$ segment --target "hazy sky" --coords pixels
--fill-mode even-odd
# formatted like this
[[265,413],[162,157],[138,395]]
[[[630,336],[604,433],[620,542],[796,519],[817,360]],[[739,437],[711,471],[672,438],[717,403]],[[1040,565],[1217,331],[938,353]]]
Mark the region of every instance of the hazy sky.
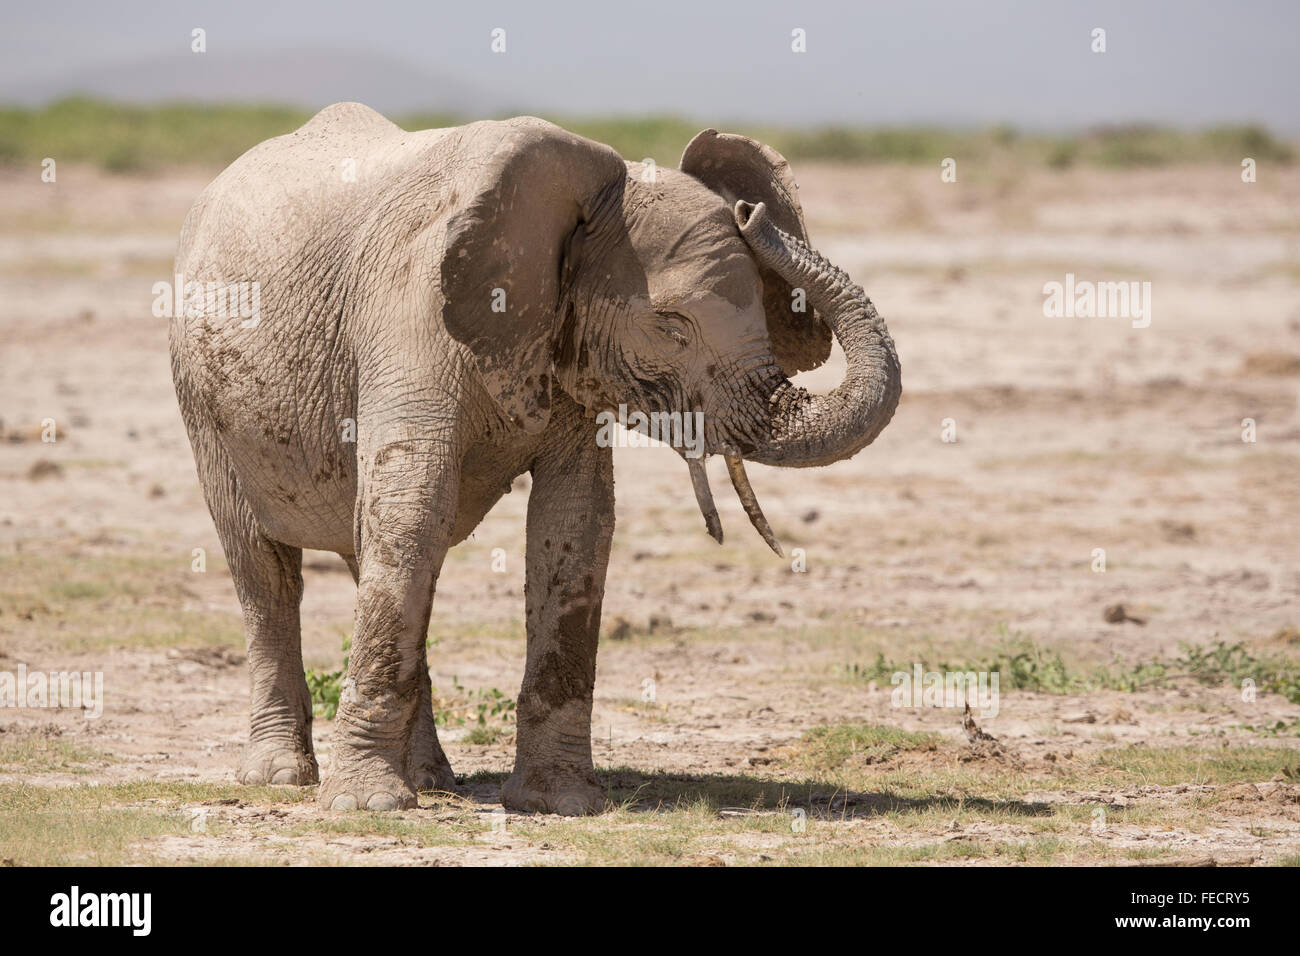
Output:
[[[1287,133],[1300,132],[1300,0],[1143,0],[1067,3],[1050,0],[955,0],[830,2],[779,0],[645,0],[641,2],[345,0],[287,3],[270,0],[56,0],[52,3],[7,1],[0,30],[0,101],[33,103],[77,91],[133,100],[226,99],[273,101],[316,107],[341,99],[359,99],[387,112],[423,109],[477,113],[628,114],[670,112],[714,123],[728,118],[793,123],[985,124],[1004,121],[1027,127],[1061,127],[1137,121],[1189,124],[1260,122]],[[189,53],[192,28],[207,30],[207,53]],[[1106,29],[1107,53],[1090,52],[1094,27]],[[807,53],[791,52],[793,28],[806,30]],[[506,30],[506,53],[491,52],[491,30]]]

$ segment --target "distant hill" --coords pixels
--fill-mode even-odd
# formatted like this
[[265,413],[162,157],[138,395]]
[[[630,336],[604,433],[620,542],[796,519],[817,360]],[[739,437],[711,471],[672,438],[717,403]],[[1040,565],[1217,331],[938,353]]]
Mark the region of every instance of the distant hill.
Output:
[[212,56],[186,53],[68,71],[18,84],[5,92],[6,101],[27,106],[41,105],[55,99],[78,95],[135,103],[157,103],[183,101],[207,103],[266,102],[266,90],[274,90],[274,103],[312,111],[338,101],[360,101],[386,113],[419,111],[450,112],[466,115],[495,113],[507,107],[509,98],[494,91],[431,73],[391,57],[372,54],[323,50],[302,50],[276,54]]

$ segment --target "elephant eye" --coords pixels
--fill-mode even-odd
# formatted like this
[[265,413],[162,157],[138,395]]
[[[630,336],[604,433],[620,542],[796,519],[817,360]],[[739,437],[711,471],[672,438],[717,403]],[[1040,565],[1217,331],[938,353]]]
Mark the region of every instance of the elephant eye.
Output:
[[655,314],[659,317],[659,328],[668,337],[674,340],[679,346],[684,347],[690,343],[689,332],[690,324],[688,319],[679,313],[670,311],[660,311]]

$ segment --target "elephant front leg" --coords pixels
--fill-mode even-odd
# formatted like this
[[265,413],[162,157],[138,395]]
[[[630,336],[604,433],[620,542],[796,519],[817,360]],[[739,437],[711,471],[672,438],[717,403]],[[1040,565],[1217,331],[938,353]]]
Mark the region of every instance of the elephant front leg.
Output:
[[425,640],[436,578],[447,549],[454,522],[456,495],[455,457],[448,443],[394,436],[370,446],[363,461],[357,508],[357,548],[359,571],[356,622],[348,673],[337,714],[330,765],[318,798],[326,809],[409,809],[417,804],[413,754],[422,713],[430,708]]
[[503,787],[502,802],[509,809],[577,815],[603,810],[606,795],[595,779],[591,747],[591,719],[598,633],[614,517],[612,456],[609,449],[596,447],[594,431],[578,414],[565,433],[533,466],[533,484],[528,507],[526,595],[527,665],[518,701],[517,751],[514,770]]
[[[432,707],[432,687],[426,667],[421,689],[421,701],[408,757],[407,776],[417,791],[453,791],[455,786],[455,774],[438,740],[435,717]],[[354,555],[342,555],[356,583],[360,583],[360,566]]]

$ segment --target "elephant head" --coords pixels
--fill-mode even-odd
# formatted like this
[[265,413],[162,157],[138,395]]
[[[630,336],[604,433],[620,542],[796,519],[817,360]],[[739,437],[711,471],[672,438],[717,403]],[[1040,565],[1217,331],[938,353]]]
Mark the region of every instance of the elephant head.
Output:
[[[546,424],[552,389],[560,388],[593,414],[623,405],[653,413],[704,413],[706,452],[725,455],[730,477],[749,518],[775,552],[781,553],[745,475],[743,460],[790,467],[820,466],[850,457],[874,440],[892,417],[902,389],[894,343],[870,300],[845,274],[810,247],[790,168],[776,151],[745,137],[704,130],[686,147],[679,171],[624,162],[613,150],[532,118],[505,123],[506,132],[482,151],[469,201],[451,223],[441,263],[446,327],[475,355],[484,383],[507,416],[531,431]],[[824,363],[835,334],[849,366],[844,381],[828,395],[816,396],[791,383],[789,376]],[[684,456],[707,528],[720,541],[722,532],[700,458]],[[490,312],[494,294],[506,307]]]

